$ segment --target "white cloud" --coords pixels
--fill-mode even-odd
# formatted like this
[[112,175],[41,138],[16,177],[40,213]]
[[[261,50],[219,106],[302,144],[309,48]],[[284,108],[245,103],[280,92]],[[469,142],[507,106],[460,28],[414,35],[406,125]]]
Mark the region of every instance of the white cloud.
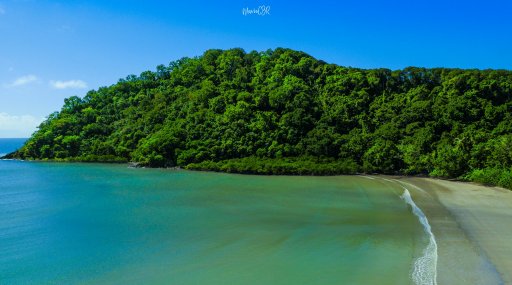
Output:
[[67,88],[82,89],[87,88],[87,83],[81,80],[74,80],[62,81],[58,80],[56,81],[50,81],[50,86],[51,86],[56,89],[69,89]]
[[9,87],[16,87],[26,85],[35,82],[39,81],[39,79],[37,76],[33,75],[26,75],[16,79],[10,84],[6,85]]
[[29,137],[37,128],[44,118],[38,118],[31,115],[11,115],[7,113],[0,112],[0,137]]

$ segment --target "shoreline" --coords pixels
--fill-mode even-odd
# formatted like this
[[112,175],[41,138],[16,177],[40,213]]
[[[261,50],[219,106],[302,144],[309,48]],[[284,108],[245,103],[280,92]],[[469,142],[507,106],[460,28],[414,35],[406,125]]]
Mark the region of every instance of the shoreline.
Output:
[[510,270],[512,266],[512,228],[509,224],[512,220],[512,192],[504,188],[487,186],[464,182],[443,180],[430,178],[408,177],[393,177],[394,180],[411,191],[413,198],[428,218],[439,246],[438,280],[440,284],[512,284],[512,274]]
[[[319,161],[311,160],[311,156],[304,160],[300,157],[292,157],[281,159],[275,159],[251,160],[255,157],[247,157],[239,159],[234,159],[215,162],[209,161],[205,161],[198,163],[190,163],[186,165],[178,165],[156,166],[128,160],[118,157],[104,157],[100,159],[97,157],[93,159],[81,157],[44,159],[23,159],[15,156],[13,152],[0,157],[0,160],[31,161],[40,162],[75,163],[93,163],[126,164],[131,168],[169,169],[173,170],[180,169],[194,171],[198,171],[235,174],[273,176],[329,176],[348,175],[371,176],[401,177],[408,178],[430,178],[434,179],[467,183],[476,183],[488,187],[498,187],[503,186],[504,190],[508,188],[512,191],[512,185],[503,185],[496,181],[487,181],[476,178],[446,177],[440,177],[430,176],[424,173],[416,174],[407,174],[398,172],[390,174],[380,173],[367,173],[358,166],[353,164],[349,161],[335,161],[331,160]],[[227,162],[235,162],[233,165],[225,164]],[[266,162],[276,163],[269,166]],[[259,163],[255,167],[254,162]],[[242,162],[244,159],[249,161]]]

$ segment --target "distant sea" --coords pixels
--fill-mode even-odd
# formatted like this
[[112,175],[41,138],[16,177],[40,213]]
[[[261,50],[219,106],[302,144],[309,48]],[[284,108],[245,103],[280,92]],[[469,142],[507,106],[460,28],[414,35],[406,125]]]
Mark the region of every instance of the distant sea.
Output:
[[27,138],[0,138],[0,157],[1,157],[20,148],[27,140]]

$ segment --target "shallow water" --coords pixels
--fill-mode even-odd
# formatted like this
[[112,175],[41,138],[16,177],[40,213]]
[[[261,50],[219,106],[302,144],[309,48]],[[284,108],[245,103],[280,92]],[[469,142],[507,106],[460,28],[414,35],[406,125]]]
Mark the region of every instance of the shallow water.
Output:
[[404,189],[380,181],[351,176],[331,177],[269,177],[151,169],[133,169],[118,165],[0,161],[0,284],[295,284],[413,284],[412,277],[415,261],[421,257],[430,240],[411,208],[401,197]]

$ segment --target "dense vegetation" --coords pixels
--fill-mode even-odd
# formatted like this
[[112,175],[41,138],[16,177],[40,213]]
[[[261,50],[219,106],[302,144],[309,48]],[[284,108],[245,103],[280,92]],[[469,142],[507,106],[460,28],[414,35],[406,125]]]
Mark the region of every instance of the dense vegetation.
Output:
[[111,86],[88,92],[83,98],[73,97],[66,99],[62,111],[51,114],[22,148],[11,156],[16,158],[91,161],[134,161],[146,166],[159,167],[181,166],[190,168],[252,173],[332,174],[361,172],[380,173],[422,174],[441,177],[459,177],[511,187],[512,141],[512,72],[503,70],[477,70],[408,68],[401,70],[349,68],[326,63],[301,52],[281,48],[274,50],[246,53],[242,49],[210,50],[196,58],[185,58],[157,68],[156,72],[147,71],[138,76],[131,75]]

